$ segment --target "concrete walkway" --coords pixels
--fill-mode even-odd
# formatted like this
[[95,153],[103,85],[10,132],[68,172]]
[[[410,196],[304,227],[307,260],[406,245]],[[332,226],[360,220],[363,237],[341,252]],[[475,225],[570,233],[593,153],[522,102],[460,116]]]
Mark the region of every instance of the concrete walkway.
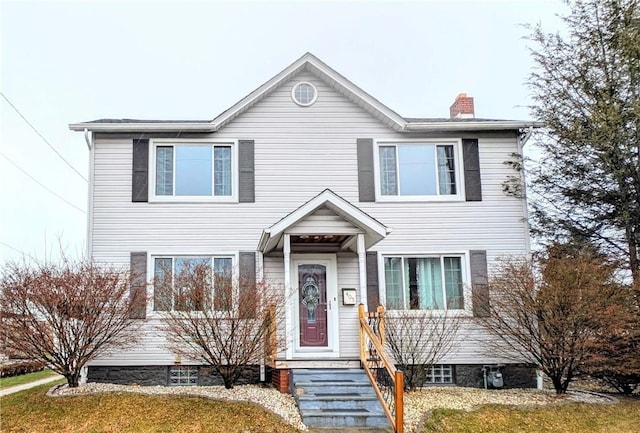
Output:
[[0,397],[4,396],[18,392],[38,386],[44,384],[56,381],[64,378],[62,375],[56,375],[31,382],[20,385],[13,386],[0,390]]

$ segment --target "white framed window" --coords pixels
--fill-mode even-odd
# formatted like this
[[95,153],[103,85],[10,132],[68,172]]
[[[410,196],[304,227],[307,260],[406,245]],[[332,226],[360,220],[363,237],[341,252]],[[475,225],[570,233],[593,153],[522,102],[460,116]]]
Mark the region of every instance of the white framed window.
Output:
[[154,286],[154,311],[178,310],[183,311],[200,311],[206,308],[216,311],[231,311],[233,304],[233,257],[227,256],[157,256],[153,258]]
[[383,268],[386,308],[390,310],[465,310],[464,290],[465,273],[463,269],[464,257],[460,255],[440,255],[436,256],[406,255],[384,255],[383,260]]
[[438,364],[431,366],[430,371],[426,371],[425,383],[430,384],[453,384],[453,366],[448,364]]
[[306,82],[299,82],[293,86],[291,96],[294,102],[298,105],[305,107],[309,106],[316,102],[318,95],[317,89],[312,83]]
[[197,386],[198,378],[198,367],[194,366],[171,366],[169,372],[169,386]]
[[236,196],[237,162],[237,147],[235,142],[213,142],[196,140],[190,141],[166,140],[161,139],[153,141],[150,165],[152,167],[150,179],[152,198],[157,201],[207,200],[234,201]]
[[453,200],[462,198],[461,183],[461,165],[460,161],[461,149],[460,141],[422,141],[420,142],[378,142],[375,160],[377,179],[377,197],[383,200]]

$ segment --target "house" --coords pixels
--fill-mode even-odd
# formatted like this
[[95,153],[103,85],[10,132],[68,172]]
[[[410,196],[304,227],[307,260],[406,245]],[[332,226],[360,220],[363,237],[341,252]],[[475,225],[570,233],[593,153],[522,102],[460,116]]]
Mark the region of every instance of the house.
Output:
[[[480,119],[474,116],[473,98],[460,93],[446,118],[404,118],[308,52],[213,120],[155,120],[105,119],[69,125],[73,131],[83,131],[90,147],[90,176],[88,226],[88,255],[96,261],[129,266],[152,281],[160,266],[174,267],[191,258],[205,259],[216,269],[236,268],[242,276],[267,276],[295,294],[280,325],[290,340],[273,365],[277,374],[296,367],[357,366],[359,357],[358,303],[373,309],[380,303],[390,311],[447,309],[466,318],[458,333],[459,347],[431,371],[428,382],[482,387],[482,366],[502,363],[506,385],[535,385],[535,373],[531,368],[486,352],[486,336],[473,318],[486,308],[487,269],[499,256],[530,254],[525,197],[503,192],[505,182],[524,179],[507,162],[520,153],[534,122]],[[147,384],[202,382],[198,368],[172,354],[154,325],[161,313],[153,298],[153,286],[148,286],[150,301],[139,311],[140,329],[148,331],[143,341],[133,349],[90,362],[88,369],[89,380]],[[254,381],[264,377],[264,370],[256,366]]]

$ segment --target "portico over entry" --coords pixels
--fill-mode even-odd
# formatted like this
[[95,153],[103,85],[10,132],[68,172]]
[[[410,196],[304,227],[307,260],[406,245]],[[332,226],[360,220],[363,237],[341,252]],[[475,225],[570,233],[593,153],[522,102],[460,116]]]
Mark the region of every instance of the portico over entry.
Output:
[[[286,359],[346,358],[357,354],[358,345],[352,335],[357,326],[356,303],[367,304],[367,284],[366,251],[386,237],[392,231],[387,227],[332,191],[328,188],[262,232],[258,250],[269,262],[279,266],[286,295]],[[354,292],[360,295],[353,298]]]

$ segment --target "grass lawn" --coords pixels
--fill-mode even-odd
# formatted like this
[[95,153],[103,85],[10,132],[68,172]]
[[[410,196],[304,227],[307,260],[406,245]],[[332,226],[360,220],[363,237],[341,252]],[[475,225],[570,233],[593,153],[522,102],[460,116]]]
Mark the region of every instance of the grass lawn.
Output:
[[506,406],[494,405],[485,406],[477,410],[469,412],[447,409],[440,409],[433,411],[432,417],[428,419],[421,433],[444,432],[467,433],[634,433],[640,432],[640,398],[622,398],[618,404],[565,404],[534,408],[518,408]]
[[216,401],[198,397],[160,396],[151,396],[125,393],[119,394],[111,393],[51,398],[44,395],[51,385],[48,384],[0,398],[0,406],[1,432],[62,432],[66,433],[131,432],[143,432],[166,433],[170,432],[227,433],[245,433],[272,432],[293,433],[298,431],[275,415],[253,404],[245,403]]
[[4,378],[0,378],[0,389],[2,389],[31,382],[51,376],[56,374],[50,370],[47,369],[37,372]]

